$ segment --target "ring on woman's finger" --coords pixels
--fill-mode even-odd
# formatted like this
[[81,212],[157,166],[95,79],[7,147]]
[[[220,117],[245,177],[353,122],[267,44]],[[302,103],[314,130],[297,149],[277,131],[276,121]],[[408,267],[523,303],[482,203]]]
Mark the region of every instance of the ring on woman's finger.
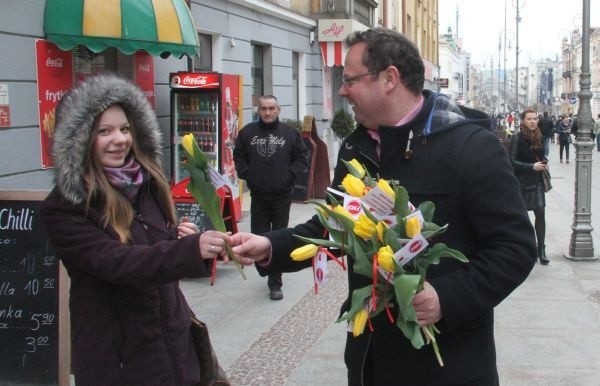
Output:
[[215,251],[215,247],[216,246],[212,245],[210,247],[210,252],[214,252]]

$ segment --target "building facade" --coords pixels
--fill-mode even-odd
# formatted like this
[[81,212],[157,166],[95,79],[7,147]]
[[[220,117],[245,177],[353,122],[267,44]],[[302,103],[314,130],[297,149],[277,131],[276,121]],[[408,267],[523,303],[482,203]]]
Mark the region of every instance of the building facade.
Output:
[[[282,104],[281,118],[300,119],[306,114],[315,115],[320,126],[326,126],[328,122],[323,122],[322,59],[318,44],[313,37],[318,22],[311,15],[313,2],[299,1],[228,0],[187,1],[194,22],[200,45],[200,56],[191,59],[186,56],[159,54],[152,55],[142,54],[143,64],[138,63],[138,53],[126,53],[111,46],[99,52],[93,52],[86,44],[85,38],[71,49],[57,53],[65,53],[72,59],[73,73],[72,82],[95,72],[110,70],[135,80],[138,69],[147,69],[152,76],[146,91],[153,100],[163,133],[163,147],[165,171],[170,175],[170,73],[180,71],[213,71],[241,75],[243,80],[242,124],[253,120],[258,94],[275,94]],[[45,30],[45,8],[50,2],[8,0],[1,5],[0,18],[0,46],[6,54],[0,57],[0,161],[3,166],[0,172],[0,190],[47,190],[53,186],[52,169],[44,165],[48,146],[43,144],[44,119],[39,116],[39,106],[43,101],[38,94],[38,84],[41,80],[42,69],[36,67],[36,57],[40,57],[39,44],[49,44]],[[46,96],[56,102],[62,92]],[[51,58],[48,63],[56,66],[58,62]],[[73,4],[83,3],[83,0],[75,0]]]

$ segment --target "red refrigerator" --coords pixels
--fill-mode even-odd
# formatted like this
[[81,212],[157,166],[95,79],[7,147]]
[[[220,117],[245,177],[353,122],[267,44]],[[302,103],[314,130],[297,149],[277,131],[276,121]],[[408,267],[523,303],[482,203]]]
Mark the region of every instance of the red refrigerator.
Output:
[[240,189],[233,159],[233,150],[239,127],[241,126],[242,88],[242,79],[240,75],[225,74],[214,72],[179,72],[170,74],[171,130],[172,178],[173,194],[175,198],[192,198],[185,188],[185,180],[188,176],[186,170],[180,166],[184,156],[181,141],[182,137],[189,133],[193,133],[199,146],[207,156],[211,165],[222,175],[223,188],[232,199],[234,216],[238,220],[241,216]]

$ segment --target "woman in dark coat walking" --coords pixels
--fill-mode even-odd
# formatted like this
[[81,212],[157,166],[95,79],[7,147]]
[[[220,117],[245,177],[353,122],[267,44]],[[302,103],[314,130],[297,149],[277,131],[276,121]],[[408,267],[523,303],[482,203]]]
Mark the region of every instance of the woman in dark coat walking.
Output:
[[70,275],[70,307],[72,350],[72,367],[77,385],[197,385],[200,381],[200,371],[191,333],[191,311],[178,285],[178,280],[184,277],[209,276],[203,259],[212,259],[223,252],[228,235],[211,230],[198,235],[190,222],[177,227],[175,209],[171,200],[169,184],[160,167],[161,145],[159,126],[155,114],[142,91],[129,82],[112,75],[101,75],[89,78],[77,86],[62,98],[57,109],[53,148],[56,176],[56,186],[43,203],[41,215],[51,244]]
[[564,115],[558,123],[556,131],[558,134],[559,146],[560,163],[564,162],[563,161],[563,151],[566,156],[566,163],[569,163],[569,151],[570,143],[572,142],[571,137],[571,124],[568,116]]
[[545,253],[545,197],[544,186],[541,172],[548,169],[547,160],[544,155],[544,147],[542,133],[537,125],[538,121],[537,112],[531,108],[526,108],[521,115],[521,120],[520,131],[512,137],[509,153],[514,172],[520,183],[522,196],[529,211],[533,211],[535,216],[535,223],[534,225],[536,234],[538,257],[541,264],[546,265],[550,262]]

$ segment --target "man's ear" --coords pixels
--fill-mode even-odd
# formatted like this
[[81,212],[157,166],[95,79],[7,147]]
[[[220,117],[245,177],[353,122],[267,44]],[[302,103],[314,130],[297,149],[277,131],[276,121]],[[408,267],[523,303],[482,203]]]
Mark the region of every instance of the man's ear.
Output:
[[395,66],[389,66],[388,68],[384,70],[382,75],[384,76],[384,84],[387,85],[393,86],[397,85],[400,81],[400,74],[398,70]]

